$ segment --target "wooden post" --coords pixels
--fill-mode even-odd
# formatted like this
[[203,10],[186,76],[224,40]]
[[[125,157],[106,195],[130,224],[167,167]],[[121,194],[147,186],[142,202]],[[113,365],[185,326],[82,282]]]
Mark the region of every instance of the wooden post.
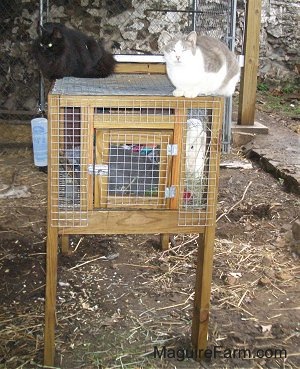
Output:
[[161,250],[164,251],[165,251],[169,249],[170,236],[167,232],[166,234],[160,234],[160,238]]
[[[207,226],[205,230],[204,234],[199,234],[198,243],[198,251],[195,289],[194,306],[192,324],[192,345],[201,355],[207,347],[209,315],[210,307],[210,301],[212,277],[213,259],[215,232],[215,226]],[[196,358],[200,360],[200,357]]]
[[62,235],[61,238],[61,250],[63,255],[67,256],[72,254],[72,250],[70,246],[69,235]]
[[[221,103],[220,117],[213,116],[212,127],[211,146],[209,156],[209,169],[207,193],[207,206],[206,213],[208,223],[203,234],[199,234],[198,243],[198,251],[196,273],[195,293],[192,323],[192,344],[194,348],[200,354],[197,359],[201,358],[207,346],[208,332],[209,314],[211,290],[214,245],[216,224],[216,211],[219,175],[219,168],[221,145],[221,117],[223,116],[224,100]],[[218,102],[216,100],[216,107]]]
[[44,366],[54,366],[55,350],[55,336],[56,314],[56,297],[57,275],[57,267],[58,235],[57,228],[48,225],[47,242],[47,247],[46,270],[46,286],[45,309],[45,317],[44,340]]
[[240,86],[240,90],[239,107],[237,124],[245,126],[254,125],[257,82],[257,77],[259,54],[259,42],[261,19],[261,0],[248,0],[247,2],[245,31],[244,50],[244,66],[242,70]]
[[54,173],[58,173],[58,165],[52,157],[52,150],[54,149],[58,150],[59,124],[59,115],[58,99],[56,98],[49,97],[48,104],[49,108],[48,133],[48,198],[47,221],[47,234],[46,257],[46,280],[45,303],[45,315],[44,338],[44,365],[49,366],[54,366],[55,350],[55,335],[56,313],[56,298],[57,276],[58,232],[58,228],[55,221],[52,222],[52,212],[57,212],[58,204],[58,198],[52,198],[52,188],[58,188],[58,177],[52,178]]

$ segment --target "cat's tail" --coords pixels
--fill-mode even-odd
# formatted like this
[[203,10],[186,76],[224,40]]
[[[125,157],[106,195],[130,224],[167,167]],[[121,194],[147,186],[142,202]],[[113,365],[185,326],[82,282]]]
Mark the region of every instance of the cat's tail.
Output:
[[113,56],[110,52],[104,51],[103,55],[99,61],[97,67],[99,73],[99,77],[102,78],[108,77],[110,75],[114,72],[116,64],[116,61]]

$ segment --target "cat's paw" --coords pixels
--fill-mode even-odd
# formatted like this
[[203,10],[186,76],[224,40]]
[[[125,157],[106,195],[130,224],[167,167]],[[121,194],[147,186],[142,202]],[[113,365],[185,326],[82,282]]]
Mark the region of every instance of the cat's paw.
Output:
[[196,91],[192,91],[193,90],[189,91],[185,91],[184,93],[184,97],[189,98],[194,98],[198,96],[198,90]]
[[175,89],[173,92],[173,96],[177,97],[181,97],[184,96],[184,91],[180,89]]

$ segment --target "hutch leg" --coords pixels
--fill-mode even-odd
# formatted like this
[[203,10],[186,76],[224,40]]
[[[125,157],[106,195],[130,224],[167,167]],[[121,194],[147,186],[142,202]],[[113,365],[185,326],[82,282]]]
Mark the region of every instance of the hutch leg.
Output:
[[[198,252],[196,272],[196,278],[195,293],[193,313],[192,324],[192,343],[195,349],[202,355],[207,346],[208,327],[209,317],[209,311],[211,291],[212,272],[213,260],[213,254],[215,231],[215,226],[205,227],[204,234],[199,234],[198,245]],[[199,359],[201,358],[197,355]]]
[[72,249],[71,251],[70,244],[69,235],[62,235],[61,238],[61,250],[63,255],[71,255],[72,253]]
[[47,243],[46,273],[46,288],[45,311],[44,343],[44,365],[52,366],[54,365],[55,351],[55,338],[56,306],[56,297],[57,275],[57,262],[58,240],[58,233],[57,228],[48,226]]
[[169,249],[169,246],[170,236],[167,232],[167,234],[160,234],[160,242],[162,251],[165,251]]

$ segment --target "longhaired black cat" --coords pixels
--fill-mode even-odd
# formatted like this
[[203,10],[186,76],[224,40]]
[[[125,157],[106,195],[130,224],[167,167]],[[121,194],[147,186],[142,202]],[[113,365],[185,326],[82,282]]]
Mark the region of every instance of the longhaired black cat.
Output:
[[41,35],[33,42],[33,54],[44,77],[50,80],[58,79],[69,76],[88,78],[103,78],[108,76],[113,73],[116,62],[112,54],[105,49],[101,41],[99,42],[79,31],[68,28],[62,24],[58,23],[45,23],[41,28]]

